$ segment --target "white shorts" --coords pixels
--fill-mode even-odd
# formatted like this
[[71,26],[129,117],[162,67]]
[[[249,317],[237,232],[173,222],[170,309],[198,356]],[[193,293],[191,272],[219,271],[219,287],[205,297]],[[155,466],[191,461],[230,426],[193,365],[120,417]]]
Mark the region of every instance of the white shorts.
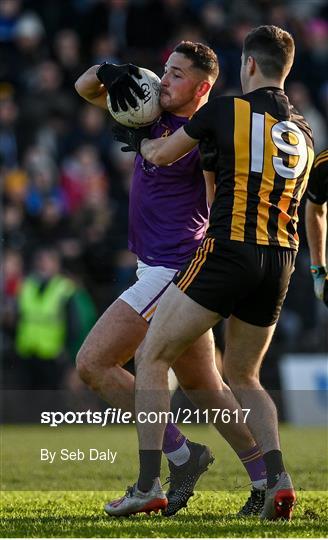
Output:
[[163,294],[168,287],[177,271],[176,269],[172,269],[159,266],[150,266],[139,260],[136,273],[137,277],[137,282],[121,294],[119,298],[123,300],[129,305],[148,322],[150,322],[160,299]]

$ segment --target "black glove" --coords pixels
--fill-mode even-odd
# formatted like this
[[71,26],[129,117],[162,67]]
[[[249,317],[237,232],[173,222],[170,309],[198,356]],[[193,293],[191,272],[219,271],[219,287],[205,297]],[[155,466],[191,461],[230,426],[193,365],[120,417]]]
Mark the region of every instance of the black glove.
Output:
[[127,144],[127,146],[121,148],[121,151],[125,152],[129,152],[131,151],[140,153],[140,147],[142,140],[146,138],[150,138],[150,130],[151,126],[147,126],[139,128],[130,128],[117,124],[113,126],[114,140]]
[[200,141],[199,145],[200,159],[200,163],[203,170],[208,171],[216,171],[217,164],[218,158],[218,149],[216,143],[213,138],[206,137]]
[[327,271],[325,266],[311,265],[310,270],[311,268],[311,273],[313,278],[315,294],[318,299],[323,301],[328,308],[328,276]]
[[138,67],[132,64],[117,65],[104,62],[97,69],[96,75],[99,80],[106,88],[109,94],[111,105],[114,112],[118,112],[120,106],[123,111],[128,111],[128,105],[134,108],[138,105],[136,98],[132,92],[133,91],[139,99],[144,99],[144,92],[134,79],[132,75],[140,79],[142,78]]

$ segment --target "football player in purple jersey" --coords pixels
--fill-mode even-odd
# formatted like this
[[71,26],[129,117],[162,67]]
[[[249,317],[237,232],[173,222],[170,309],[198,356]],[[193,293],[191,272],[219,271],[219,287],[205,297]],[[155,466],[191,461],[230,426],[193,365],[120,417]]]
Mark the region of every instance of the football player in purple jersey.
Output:
[[[207,200],[212,199],[214,194],[214,172],[206,173],[206,184],[197,147],[170,166],[158,167],[145,160],[140,154],[136,153],[129,205],[129,249],[138,256],[137,281],[109,307],[91,331],[78,353],[77,368],[82,379],[105,400],[115,407],[134,412],[134,377],[122,367],[129,361],[144,338],[158,303],[177,271],[181,270],[201,243],[206,230],[209,211]],[[167,60],[161,83],[160,103],[163,109],[162,116],[146,131],[151,138],[166,137],[181,127],[205,103],[219,72],[217,57],[209,47],[199,43],[181,42]],[[215,365],[213,335],[211,330],[201,336],[172,366],[182,388],[199,409],[225,409],[242,412],[230,389],[223,381]],[[198,479],[214,459],[208,447],[188,441],[175,424],[167,423],[162,449],[169,461],[170,475],[170,487],[166,495],[156,502],[156,509],[162,508],[165,515],[173,515],[186,504]],[[105,63],[90,68],[78,79],[75,86],[78,93],[89,102],[107,110],[107,92],[110,97],[113,110],[132,108],[142,96],[142,91],[132,76],[139,77],[138,68],[130,64],[118,66]],[[253,488],[249,499],[241,511],[241,515],[258,514],[263,507],[266,472],[261,453],[244,422],[225,423],[218,417],[214,425],[236,452],[248,472]],[[106,506],[106,511],[111,515],[124,515],[124,504],[116,501]],[[139,485],[140,501],[138,512],[154,510],[143,497],[143,487]],[[151,506],[156,498],[157,485],[153,485]]]

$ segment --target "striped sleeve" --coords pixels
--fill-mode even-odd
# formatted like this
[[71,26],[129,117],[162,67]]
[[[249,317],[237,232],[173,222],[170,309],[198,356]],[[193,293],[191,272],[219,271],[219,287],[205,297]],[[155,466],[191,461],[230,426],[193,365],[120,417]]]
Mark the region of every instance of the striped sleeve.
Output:
[[223,120],[221,117],[220,110],[222,107],[221,103],[223,98],[214,98],[200,108],[185,125],[184,129],[188,136],[197,140],[200,140],[206,137],[212,137],[216,138],[218,124]]

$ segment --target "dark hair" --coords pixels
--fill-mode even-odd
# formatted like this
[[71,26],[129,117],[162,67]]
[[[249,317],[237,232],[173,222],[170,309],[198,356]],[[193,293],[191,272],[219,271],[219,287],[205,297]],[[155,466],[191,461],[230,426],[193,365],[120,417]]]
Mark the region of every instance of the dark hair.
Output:
[[262,73],[266,77],[281,77],[287,75],[293,63],[295,48],[293,37],[286,31],[276,26],[270,25],[264,25],[256,28],[249,32],[245,38],[243,48],[244,58],[245,62],[248,56],[254,57]]
[[215,52],[209,47],[201,43],[197,43],[189,41],[183,41],[175,47],[174,52],[183,54],[192,61],[193,67],[203,71],[209,75],[215,80],[218,76],[219,72],[219,65],[217,56]]

